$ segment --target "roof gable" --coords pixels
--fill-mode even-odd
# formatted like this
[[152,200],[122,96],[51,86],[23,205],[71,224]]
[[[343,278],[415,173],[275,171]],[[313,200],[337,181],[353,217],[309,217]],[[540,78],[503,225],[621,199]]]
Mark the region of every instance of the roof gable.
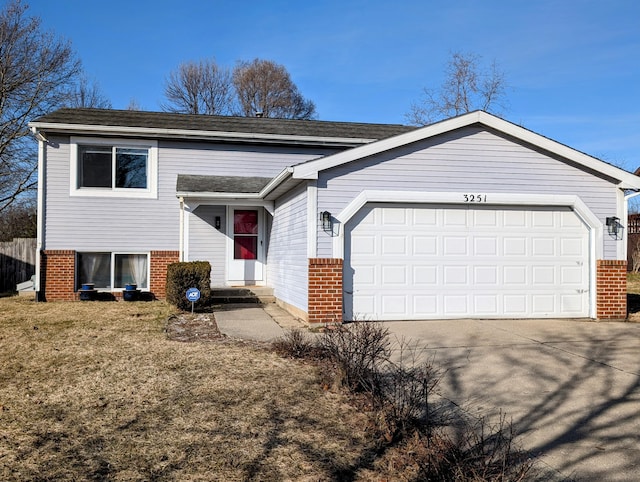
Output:
[[294,166],[292,174],[294,178],[303,179],[317,179],[319,172],[384,152],[434,137],[442,134],[473,125],[480,125],[521,141],[565,159],[575,164],[617,180],[620,187],[628,189],[640,189],[640,178],[628,172],[555,141],[492,115],[482,111],[475,111],[385,139]]

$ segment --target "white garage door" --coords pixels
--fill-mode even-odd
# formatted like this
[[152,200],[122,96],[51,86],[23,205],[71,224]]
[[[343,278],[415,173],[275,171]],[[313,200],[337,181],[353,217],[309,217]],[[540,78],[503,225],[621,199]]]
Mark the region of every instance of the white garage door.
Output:
[[589,315],[589,230],[570,208],[536,208],[454,205],[391,205],[367,204],[346,224],[344,288],[345,320],[362,319],[387,320],[453,318],[514,318],[585,317]]

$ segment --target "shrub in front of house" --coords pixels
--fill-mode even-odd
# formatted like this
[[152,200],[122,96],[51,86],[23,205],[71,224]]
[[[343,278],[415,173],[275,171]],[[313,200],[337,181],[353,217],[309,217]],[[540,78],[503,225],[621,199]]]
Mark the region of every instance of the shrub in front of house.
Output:
[[209,262],[203,261],[194,261],[192,262],[181,262],[169,264],[167,268],[167,274],[166,293],[167,301],[182,310],[191,310],[191,302],[187,300],[186,295],[187,290],[191,288],[199,288],[201,295],[200,300],[196,302],[195,307],[207,306],[210,298],[210,280],[211,266]]

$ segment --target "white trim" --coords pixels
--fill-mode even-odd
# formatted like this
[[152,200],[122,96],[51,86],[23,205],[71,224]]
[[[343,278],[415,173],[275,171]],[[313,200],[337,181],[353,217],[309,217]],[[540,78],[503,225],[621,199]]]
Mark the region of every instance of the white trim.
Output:
[[183,230],[184,228],[184,243],[183,247],[184,251],[183,257],[183,261],[190,261],[189,255],[190,239],[190,221],[191,217],[197,206],[191,206],[184,203],[184,210],[185,212]]
[[[83,137],[71,136],[70,141],[70,196],[87,197],[144,198],[148,198],[157,199],[158,179],[158,148],[157,141],[153,140],[145,140],[113,138],[101,138]],[[78,168],[78,144],[83,145],[96,145],[122,147],[145,148],[149,149],[147,172],[147,188],[143,189],[125,188],[78,188],[77,184]]]
[[619,188],[640,189],[640,177],[636,176],[621,169],[526,129],[482,111],[476,111],[402,134],[358,147],[332,155],[298,165],[294,167],[293,177],[301,179],[318,179],[318,172],[350,162],[429,138],[478,123],[562,157],[619,181]]
[[640,192],[634,192],[624,196],[624,202],[623,215],[622,219],[625,225],[624,229],[625,229],[623,240],[623,251],[625,254],[625,260],[626,258],[626,254],[628,251],[628,214],[629,216],[628,209],[628,203],[631,198],[635,197],[640,195]]
[[276,176],[263,187],[259,194],[259,197],[263,198],[265,197],[286,180],[291,177],[293,171],[293,167],[287,167]]
[[185,207],[184,198],[180,196],[179,201],[179,261],[182,262],[185,260],[184,255],[184,247],[185,243],[184,234],[184,229]]
[[197,197],[189,198],[184,199],[185,205],[193,212],[199,205],[214,205],[218,204],[226,206],[236,206],[259,207],[264,208],[270,215],[274,216],[274,201],[268,201],[257,199],[216,198],[218,197],[202,196],[198,195]]
[[161,137],[179,138],[183,139],[242,140],[250,142],[258,141],[274,143],[286,142],[323,145],[358,145],[375,141],[375,139],[363,138],[350,138],[323,136],[308,136],[234,132],[203,130],[173,129],[151,127],[135,127],[55,123],[43,122],[31,122],[28,126],[42,130],[69,133],[106,134],[114,136],[140,136],[156,138]]
[[621,238],[615,240],[616,246],[616,260],[627,260],[626,242],[627,234],[626,229],[628,222],[628,218],[626,215],[626,201],[624,191],[618,189],[617,193],[616,206],[616,212],[615,216],[619,218],[619,221],[623,227],[622,228]]
[[315,258],[317,255],[317,234],[318,218],[317,183],[313,181],[308,182],[306,193],[307,195],[307,258]]
[[[603,224],[599,219],[577,195],[522,194],[492,193],[483,193],[487,200],[477,205],[545,206],[561,206],[570,207],[583,221],[589,228],[590,260],[590,318],[596,318],[596,260],[603,258]],[[344,225],[367,203],[439,204],[476,205],[465,201],[463,193],[388,191],[364,190],[335,217],[340,224]],[[333,250],[332,257],[344,259],[344,237],[345,229],[338,229],[338,235],[333,238]]]

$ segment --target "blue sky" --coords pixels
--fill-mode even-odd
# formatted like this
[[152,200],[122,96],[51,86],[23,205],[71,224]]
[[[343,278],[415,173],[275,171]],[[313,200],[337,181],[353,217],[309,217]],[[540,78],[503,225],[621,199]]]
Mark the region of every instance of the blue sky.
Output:
[[44,27],[71,41],[89,77],[96,80],[115,108],[126,108],[132,98],[145,110],[160,110],[166,76],[183,61],[215,58],[218,63],[232,68],[237,60],[269,59],[285,65],[303,95],[315,102],[320,120],[395,123],[406,123],[405,116],[412,102],[420,99],[423,87],[438,87],[443,79],[443,67],[454,51],[478,53],[487,64],[495,60],[506,75],[510,86],[504,118],[548,137],[632,171],[640,166],[640,3],[636,0],[483,0],[432,1],[428,0],[333,0],[299,1],[111,0],[23,0],[30,6],[29,13],[41,17]]

